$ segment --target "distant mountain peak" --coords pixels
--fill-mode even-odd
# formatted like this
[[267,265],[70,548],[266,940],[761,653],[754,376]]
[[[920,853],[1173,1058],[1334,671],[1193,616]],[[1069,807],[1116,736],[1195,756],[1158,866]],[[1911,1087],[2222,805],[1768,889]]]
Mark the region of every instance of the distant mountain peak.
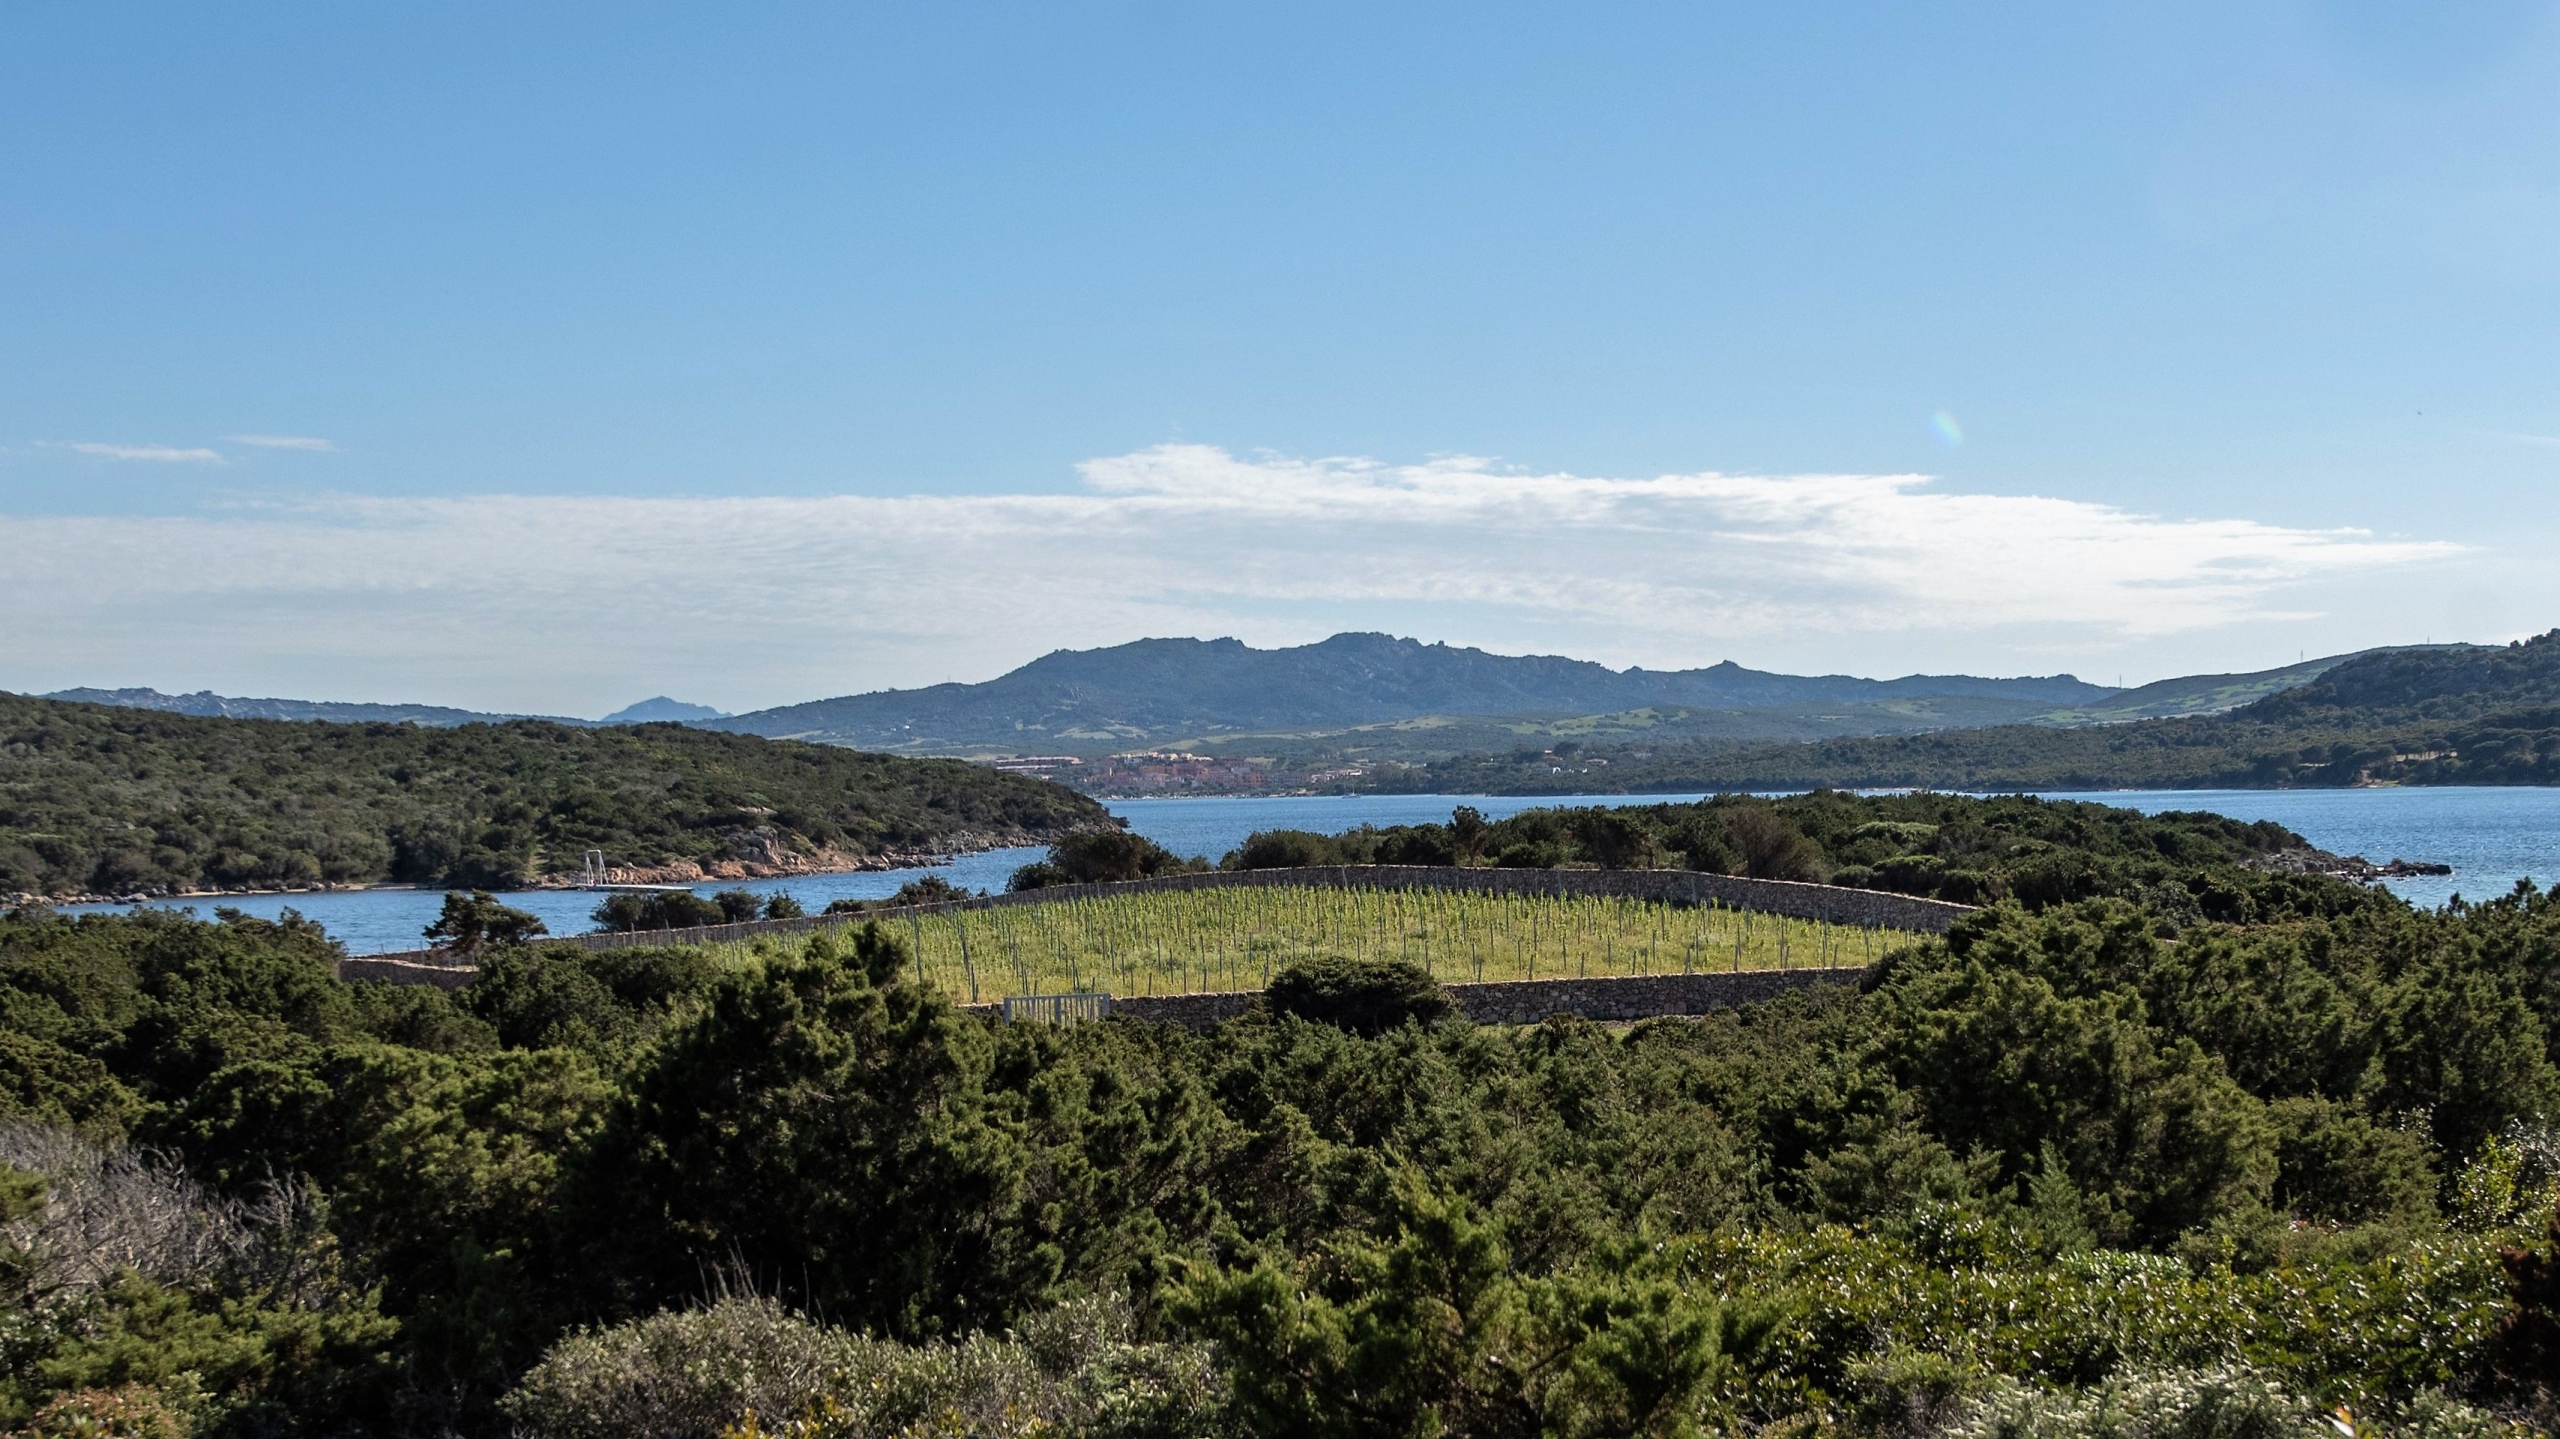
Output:
[[727,718],[726,713],[708,706],[679,701],[662,695],[638,702],[606,716],[599,722],[609,725],[635,724],[657,722],[689,722]]

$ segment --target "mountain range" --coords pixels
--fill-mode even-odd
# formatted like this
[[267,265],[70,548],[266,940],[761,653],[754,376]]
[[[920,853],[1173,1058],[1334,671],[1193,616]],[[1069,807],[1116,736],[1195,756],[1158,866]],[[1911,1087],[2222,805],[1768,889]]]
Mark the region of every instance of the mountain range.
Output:
[[[1866,713],[1854,731],[1881,734],[1916,727],[1895,708],[1949,701],[1970,712],[1957,722],[1988,723],[2108,703],[2119,691],[2065,675],[2009,679],[1916,675],[1891,680],[1773,674],[1726,663],[1691,670],[1612,669],[1594,662],[1549,656],[1507,656],[1379,634],[1346,633],[1306,646],[1261,650],[1232,639],[1149,639],[1097,650],[1054,652],[991,681],[851,695],[743,714],[710,727],[898,752],[1103,753],[1136,745],[1298,735],[1437,718],[1562,718],[1648,712],[1648,720],[1806,707]],[[1948,722],[1932,714],[1919,728]]]
[[1685,670],[1620,669],[1559,656],[1513,656],[1374,633],[1344,633],[1310,645],[1259,650],[1232,639],[1148,639],[1096,650],[1057,651],[989,681],[847,695],[731,716],[659,695],[599,720],[494,714],[423,704],[372,704],[95,689],[62,690],[49,698],[206,716],[357,723],[394,722],[436,727],[535,718],[582,727],[671,721],[708,729],[895,753],[984,757],[1063,754],[1094,758],[1144,747],[1174,746],[1229,755],[1290,755],[1290,771],[1383,760],[1406,764],[1555,743],[1736,746],[2017,725],[2086,726],[2227,710],[2310,681],[2348,657],[2337,656],[2252,674],[2191,676],[2123,690],[2064,675],[2012,678],[1916,674],[1894,679],[1776,674],[1727,663]]

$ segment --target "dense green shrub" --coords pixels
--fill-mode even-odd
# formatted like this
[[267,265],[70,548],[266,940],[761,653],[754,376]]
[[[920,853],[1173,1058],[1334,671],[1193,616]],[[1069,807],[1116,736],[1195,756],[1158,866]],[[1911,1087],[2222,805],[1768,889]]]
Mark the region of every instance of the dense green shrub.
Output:
[[[738,918],[754,918],[752,907],[742,916],[733,914],[731,906],[681,890],[658,890],[646,892],[621,891],[610,894],[591,914],[597,928],[617,932],[684,929],[734,922]],[[751,900],[745,891],[732,891]]]
[[[2020,886],[2039,856],[2087,854],[2100,894],[2054,863],[2040,909],[2013,899],[1889,956],[1865,984],[1635,1027],[1434,1023],[1409,982],[1295,975],[1271,1004],[1204,1035],[1122,1019],[1057,1029],[984,1023],[917,981],[897,926],[848,928],[715,949],[493,947],[460,994],[340,983],[325,934],[241,917],[0,915],[0,1102],[59,1141],[127,1155],[203,1216],[302,1196],[220,1264],[105,1271],[38,1303],[33,1242],[0,1255],[18,1297],[0,1309],[11,1425],[67,1395],[139,1384],[200,1429],[301,1421],[329,1432],[503,1434],[497,1401],[552,1355],[551,1393],[618,1371],[634,1324],[699,1303],[707,1274],[732,1273],[863,1340],[898,1394],[1016,1393],[1058,1433],[1456,1425],[1489,1431],[1934,1433],[2017,1384],[2087,1410],[2118,1379],[2241,1365],[2302,1402],[2404,1427],[2533,1414],[2551,1326],[2554,1037],[2560,1034],[2560,903],[2534,889],[2438,913],[2236,867],[2250,832],[2092,816],[2081,807],[1915,796],[1899,809],[1808,795],[1778,808],[1828,862],[1918,853]],[[955,1400],[882,1407],[865,1388],[757,1421],[818,1436],[1005,1423]],[[1107,1292],[1131,1296],[1108,1363],[1044,1359],[1043,1318]],[[1570,847],[1640,844],[1554,813],[1506,831],[1519,844]],[[13,1226],[77,1190],[22,1168],[0,1183]],[[1732,834],[1713,805],[1674,808],[1655,849]],[[1238,1409],[1153,1399],[1230,1384]],[[1500,853],[1482,822],[1467,855]]]
[[1372,1036],[1410,1023],[1433,1024],[1455,1012],[1451,1001],[1427,969],[1409,962],[1329,958],[1298,961],[1275,972],[1263,998],[1274,1011]]
[[1968,1206],[1930,1206],[1903,1237],[1828,1226],[1797,1235],[1762,1231],[1716,1236],[1680,1253],[1684,1273],[1729,1302],[1761,1306],[1761,1327],[1751,1349],[1735,1353],[1745,1381],[1732,1397],[1747,1415],[1773,1419],[1811,1404],[1872,1399],[1877,1354],[1933,1355],[1962,1374],[2072,1386],[2093,1384],[2119,1372],[2246,1362],[2302,1392],[2366,1409],[2477,1381],[2493,1353],[2509,1304],[2493,1247],[2468,1238],[2366,1236],[2375,1243],[2295,1245],[2252,1267],[2119,1250],[2050,1255],[2026,1231]]
[[996,1044],[982,1025],[953,1013],[945,1000],[897,982],[904,949],[873,924],[857,934],[850,963],[818,954],[719,979],[687,1027],[663,1040],[629,1079],[626,1095],[582,1163],[580,1186],[568,1201],[594,1251],[584,1270],[618,1297],[654,1300],[689,1287],[704,1256],[726,1250],[747,1261],[789,1265],[822,1313],[903,1333],[954,1332],[997,1324],[1049,1265],[1004,1204],[1030,1158],[1018,1132],[986,1092]]
[[482,890],[469,893],[447,892],[439,917],[422,932],[433,948],[447,951],[460,959],[475,956],[485,946],[516,945],[548,932],[546,923],[529,912],[499,903],[489,892]]
[[1722,1368],[1726,1321],[1719,1308],[1646,1263],[1580,1269],[1539,1279],[1518,1276],[1497,1227],[1472,1214],[1464,1200],[1403,1169],[1389,1188],[1382,1236],[1349,1238],[1293,1267],[1267,1256],[1250,1267],[1192,1268],[1171,1300],[1173,1318],[1215,1338],[1233,1366],[1237,1408],[1248,1432],[1278,1439],[1353,1439],[1370,1435],[1695,1434],[1705,1390]]
[[[1075,883],[1064,868],[1042,859],[1019,867],[1008,876],[1008,892],[1022,892]],[[829,912],[860,912],[868,906],[862,901],[839,900],[830,905]]]
[[1205,862],[1181,858],[1149,839],[1124,829],[1080,829],[1055,842],[1047,859],[1017,869],[1008,888],[1017,891],[1069,884],[1120,882],[1204,869]]
[[[1245,870],[1292,868],[1343,864],[1342,850],[1326,836],[1308,831],[1283,829],[1253,832],[1225,861],[1224,868]],[[1401,852],[1393,859],[1378,859],[1373,851],[1366,857],[1373,862],[1390,863],[1407,862]]]

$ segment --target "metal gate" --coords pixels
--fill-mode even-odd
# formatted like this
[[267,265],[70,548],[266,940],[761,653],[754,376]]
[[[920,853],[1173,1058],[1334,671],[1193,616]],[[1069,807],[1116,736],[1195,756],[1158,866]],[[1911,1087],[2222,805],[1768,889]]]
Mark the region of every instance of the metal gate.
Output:
[[1089,992],[1062,994],[1006,997],[1003,1002],[1003,1014],[1007,1023],[1042,1023],[1057,1025],[1104,1018],[1111,1012],[1112,996],[1107,993]]

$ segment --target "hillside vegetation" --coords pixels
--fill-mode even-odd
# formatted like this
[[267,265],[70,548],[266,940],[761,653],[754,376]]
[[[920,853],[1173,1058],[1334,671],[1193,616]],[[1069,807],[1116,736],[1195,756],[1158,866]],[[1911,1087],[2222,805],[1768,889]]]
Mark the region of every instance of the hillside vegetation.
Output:
[[1979,798],[1937,793],[1862,795],[1828,790],[1773,799],[1731,794],[1695,804],[1531,809],[1495,822],[1461,806],[1447,823],[1358,828],[1333,835],[1281,830],[1255,833],[1220,862],[1225,869],[1259,869],[1331,864],[1481,864],[1525,868],[1677,869],[1877,889],[1977,906],[2016,898],[2037,907],[2098,897],[2143,902],[2167,933],[2195,920],[2253,921],[2306,908],[2317,913],[2384,902],[2376,892],[2339,884],[2319,872],[2332,860],[2277,823],[2240,821],[2204,811],[2151,814],[2094,803],[2023,797]]
[[2112,694],[2083,706],[2062,709],[2037,717],[2037,723],[2072,725],[2109,724],[2143,719],[2176,717],[2224,712],[2272,694],[2295,688],[2354,658],[2353,654],[2324,657],[2260,672],[2179,676]]
[[2256,787],[2342,787],[2371,784],[2560,784],[2560,630],[2504,647],[2454,647],[2377,651],[2346,661],[2304,684],[2219,715],[2073,728],[2024,725],[1764,747],[1602,746],[1456,758],[1402,772],[1397,788],[1499,793],[1917,786],[1965,790]]
[[616,866],[735,860],[767,865],[848,864],[877,855],[1050,839],[1075,826],[1111,823],[1099,804],[1043,782],[952,761],[913,760],[661,725],[585,730],[538,722],[436,728],[216,719],[0,695],[0,891],[52,895],[293,886],[390,880],[500,889],[580,867],[582,851],[600,848]]
[[2559,1366],[2560,902],[2531,891],[2435,913],[2332,880],[2234,870],[2253,840],[2054,807],[1946,800],[1926,824],[2020,842],[2049,821],[2047,856],[2146,875],[2134,898],[2020,895],[1887,958],[1866,984],[1620,1030],[1565,1019],[1517,1029],[1468,1026],[1415,968],[1334,960],[1278,975],[1262,1009],[1204,1035],[1122,1019],[1061,1029],[980,1022],[919,981],[898,927],[823,936],[789,950],[496,951],[460,994],[339,982],[325,938],[304,924],[16,913],[0,927],[0,1424],[53,1432],[846,1438],[926,1434],[1197,1439],[1388,1436],[2266,1436],[2547,1434]]

